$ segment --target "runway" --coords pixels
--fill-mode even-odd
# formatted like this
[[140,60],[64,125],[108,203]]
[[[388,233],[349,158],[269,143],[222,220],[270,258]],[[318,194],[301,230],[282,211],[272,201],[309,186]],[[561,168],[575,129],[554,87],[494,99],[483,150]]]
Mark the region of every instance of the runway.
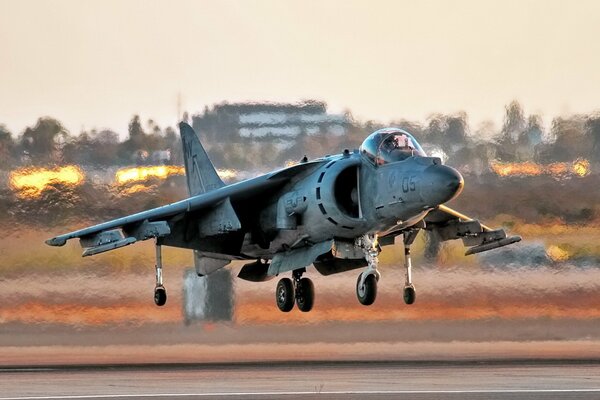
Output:
[[253,399],[445,399],[600,399],[600,362],[596,360],[584,361],[536,361],[418,362],[285,362],[257,363],[91,366],[73,366],[0,369],[0,400],[85,399]]

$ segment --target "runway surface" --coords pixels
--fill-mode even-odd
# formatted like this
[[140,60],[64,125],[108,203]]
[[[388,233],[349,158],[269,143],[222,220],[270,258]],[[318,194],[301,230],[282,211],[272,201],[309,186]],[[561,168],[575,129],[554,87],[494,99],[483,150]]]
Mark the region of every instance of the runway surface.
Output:
[[201,364],[38,367],[32,368],[0,368],[0,400],[49,399],[215,399],[437,399],[600,399],[600,360],[580,361],[562,361],[392,362],[287,362],[224,364]]

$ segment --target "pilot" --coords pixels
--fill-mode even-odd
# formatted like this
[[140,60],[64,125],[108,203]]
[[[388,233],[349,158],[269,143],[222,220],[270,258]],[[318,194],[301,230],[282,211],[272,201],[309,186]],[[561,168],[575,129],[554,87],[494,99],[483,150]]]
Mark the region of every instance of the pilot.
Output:
[[404,135],[399,135],[395,137],[397,145],[397,147],[401,148],[402,149],[407,149],[409,146],[410,139]]
[[415,147],[410,137],[401,134],[399,135],[394,135],[383,142],[378,160],[379,165],[389,162],[401,161],[414,155]]

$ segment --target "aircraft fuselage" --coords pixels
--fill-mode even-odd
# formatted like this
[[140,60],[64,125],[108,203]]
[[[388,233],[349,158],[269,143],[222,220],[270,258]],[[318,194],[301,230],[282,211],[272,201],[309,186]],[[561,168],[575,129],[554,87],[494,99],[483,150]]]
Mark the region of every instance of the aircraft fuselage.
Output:
[[428,211],[458,195],[463,185],[462,176],[453,168],[442,165],[438,158],[418,156],[383,165],[376,165],[358,152],[329,157],[320,168],[292,182],[282,189],[277,202],[265,208],[260,217],[261,230],[271,239],[269,249],[254,251],[252,246],[248,246],[240,252],[251,257],[268,257],[269,253],[277,253],[283,247],[291,248],[298,244],[298,238],[313,243],[335,238],[351,240],[361,235],[387,231],[399,226],[406,227],[419,222]]

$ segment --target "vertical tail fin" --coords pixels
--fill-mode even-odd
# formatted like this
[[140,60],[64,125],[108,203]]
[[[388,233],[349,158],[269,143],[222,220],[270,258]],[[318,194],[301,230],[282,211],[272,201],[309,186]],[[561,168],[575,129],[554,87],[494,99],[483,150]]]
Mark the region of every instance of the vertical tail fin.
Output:
[[225,185],[218,175],[205,150],[202,146],[194,130],[186,122],[181,122],[179,125],[182,141],[184,161],[188,189],[190,196],[194,196],[220,188]]

